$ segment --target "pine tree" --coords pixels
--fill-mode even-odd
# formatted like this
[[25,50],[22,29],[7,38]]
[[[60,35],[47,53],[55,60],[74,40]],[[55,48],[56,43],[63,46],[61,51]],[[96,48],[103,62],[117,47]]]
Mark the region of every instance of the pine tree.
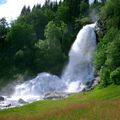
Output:
[[21,12],[20,16],[25,16],[29,14],[31,12],[30,7],[31,6],[25,7],[27,6],[24,6]]

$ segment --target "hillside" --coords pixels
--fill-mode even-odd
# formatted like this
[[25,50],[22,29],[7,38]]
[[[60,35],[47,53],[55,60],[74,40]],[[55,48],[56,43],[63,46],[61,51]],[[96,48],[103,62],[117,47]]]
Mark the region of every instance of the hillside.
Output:
[[55,100],[47,100],[35,102],[31,104],[26,105],[22,107],[14,108],[0,111],[0,120],[119,120],[120,114],[120,93],[119,95],[120,90],[120,86],[111,85],[111,86],[104,88],[100,89],[102,88],[97,87],[93,90],[79,94],[70,95],[69,97],[63,99]]

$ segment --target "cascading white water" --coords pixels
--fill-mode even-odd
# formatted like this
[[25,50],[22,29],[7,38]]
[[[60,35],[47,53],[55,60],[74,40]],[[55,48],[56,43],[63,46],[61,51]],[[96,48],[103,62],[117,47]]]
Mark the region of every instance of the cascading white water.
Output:
[[[94,31],[95,25],[96,24],[90,24],[92,25],[87,25],[82,28],[78,34],[76,39],[71,48],[69,54],[69,60],[68,64],[65,69],[61,78],[58,77],[54,75],[52,75],[48,73],[42,73],[40,74],[35,78],[15,87],[15,91],[13,95],[9,98],[6,98],[6,102],[7,100],[11,105],[11,106],[15,106],[19,105],[21,104],[15,101],[17,101],[21,98],[23,99],[22,103],[24,103],[24,101],[29,102],[27,103],[37,100],[44,99],[46,95],[49,95],[53,93],[59,94],[62,93],[66,94],[71,93],[79,92],[85,88],[86,86],[86,82],[93,80],[94,76],[94,68],[92,64],[93,58],[93,54],[96,48],[96,36]],[[12,104],[14,100],[14,104],[13,105]],[[4,100],[3,104],[4,106],[4,102],[5,102]],[[0,106],[1,108],[1,104]]]
[[82,28],[78,34],[76,39],[72,46],[70,51],[69,54],[69,62],[66,69],[65,70],[63,74],[62,79],[64,79],[65,82],[66,80],[67,86],[67,92],[78,92],[82,90],[85,86],[85,83],[89,81],[93,80],[94,74],[94,68],[92,64],[93,58],[93,54],[96,48],[96,37],[94,29],[95,28],[95,24],[90,24],[92,25],[87,25]]
[[[89,0],[89,5],[93,4],[95,1],[96,0]],[[97,0],[97,2],[102,3],[102,0]]]

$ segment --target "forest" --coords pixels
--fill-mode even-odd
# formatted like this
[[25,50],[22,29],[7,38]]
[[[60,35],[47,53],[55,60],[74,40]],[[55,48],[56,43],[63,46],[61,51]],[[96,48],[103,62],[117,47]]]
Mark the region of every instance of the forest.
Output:
[[39,4],[34,6],[31,10],[29,6],[24,6],[19,17],[15,20],[8,24],[5,18],[0,19],[0,85],[5,85],[10,82],[18,78],[22,75],[31,77],[35,76],[39,73],[44,71],[55,74],[60,75],[62,70],[66,63],[68,59],[68,53],[71,46],[74,41],[79,30],[85,25],[94,22],[91,16],[92,11],[96,11],[99,17],[97,19],[98,23],[97,23],[100,28],[100,32],[96,33],[97,37],[98,49],[96,50],[94,63],[96,70],[96,74],[100,76],[100,82],[103,87],[107,86],[111,84],[120,84],[120,24],[120,13],[119,15],[120,7],[120,0],[108,1],[100,3],[99,4],[96,0],[93,5],[89,6],[88,0],[68,0],[60,1],[59,3],[55,2],[51,2],[50,0],[46,0],[45,4],[42,6]]
[[50,0],[46,0],[45,4],[42,7],[40,4],[33,6],[32,11],[28,5],[28,7],[24,6],[19,17],[9,25],[8,24],[5,18],[0,19],[0,79],[1,77],[0,83],[1,85],[11,81],[11,80],[16,79],[19,75],[34,76],[39,73],[42,72],[46,71],[52,73],[60,75],[62,73],[60,73],[68,58],[68,52],[72,43],[74,42],[77,33],[82,26],[87,23],[90,23],[90,18],[88,15],[89,11],[89,7],[88,2],[87,0],[78,1],[80,0],[73,1],[75,0],[70,0],[60,1],[59,3],[55,2],[50,2]]

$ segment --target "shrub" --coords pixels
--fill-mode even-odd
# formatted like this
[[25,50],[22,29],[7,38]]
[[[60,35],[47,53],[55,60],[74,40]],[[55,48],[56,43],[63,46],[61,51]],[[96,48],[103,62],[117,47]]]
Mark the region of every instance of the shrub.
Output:
[[110,78],[115,84],[120,85],[120,67],[119,67],[116,69],[112,72],[111,71]]

